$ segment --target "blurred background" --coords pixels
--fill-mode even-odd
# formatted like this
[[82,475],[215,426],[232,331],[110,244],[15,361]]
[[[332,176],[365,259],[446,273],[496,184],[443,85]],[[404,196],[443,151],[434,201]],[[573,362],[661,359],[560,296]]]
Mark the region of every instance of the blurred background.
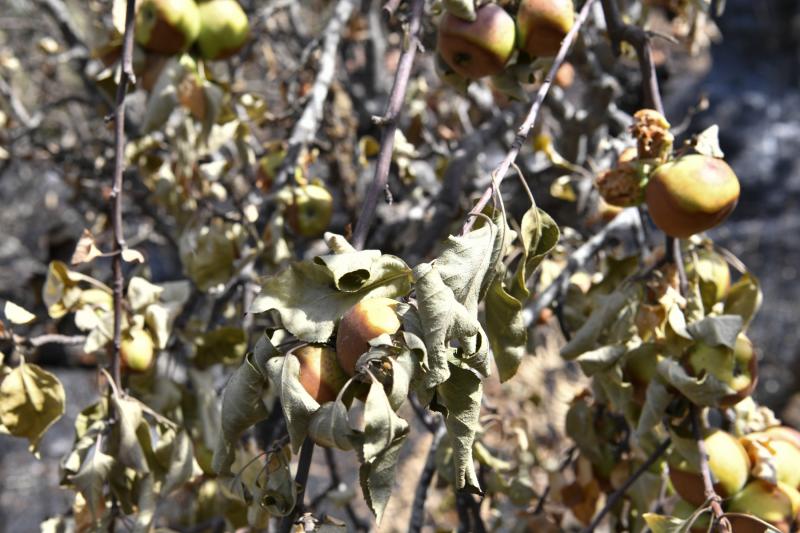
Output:
[[[715,240],[732,251],[761,279],[765,302],[750,331],[761,353],[760,379],[757,399],[772,408],[790,425],[800,426],[800,284],[798,279],[800,266],[800,3],[795,0],[728,0],[724,16],[717,21],[720,33],[707,36],[714,42],[708,53],[686,61],[667,61],[659,66],[668,117],[675,126],[703,99],[709,105],[694,116],[687,135],[718,123],[722,150],[744,185],[739,205],[728,222],[715,232]],[[39,292],[49,260],[68,258],[85,222],[79,206],[67,206],[58,199],[68,193],[54,165],[73,164],[43,157],[26,160],[5,160],[0,157],[0,289],[0,298],[31,305],[31,294]],[[0,436],[0,531],[15,532],[38,531],[39,523],[49,515],[62,512],[69,506],[69,496],[58,488],[58,459],[70,449],[73,436],[72,425],[78,410],[92,401],[96,390],[94,373],[85,369],[57,368],[56,372],[67,389],[68,413],[48,432],[41,446],[41,461],[35,460],[27,451],[25,442]],[[42,59],[43,36],[59,34],[52,17],[32,0],[0,0],[0,82],[5,84],[12,69],[62,69],[60,76],[70,76],[68,65],[55,66]],[[55,73],[44,72],[45,85],[22,87],[28,103],[37,91],[58,91]],[[0,90],[0,111],[15,104]],[[70,9],[85,9],[83,1],[68,2]],[[64,363],[58,353],[53,353],[51,364]],[[79,129],[89,125],[74,124]]]

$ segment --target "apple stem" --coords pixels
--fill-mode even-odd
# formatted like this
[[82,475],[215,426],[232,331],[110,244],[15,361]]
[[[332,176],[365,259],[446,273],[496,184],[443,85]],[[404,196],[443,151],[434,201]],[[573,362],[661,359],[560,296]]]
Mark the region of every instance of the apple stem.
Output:
[[386,189],[392,159],[395,136],[398,126],[398,121],[405,99],[408,84],[417,50],[422,47],[419,38],[422,17],[424,10],[424,0],[411,0],[411,13],[406,40],[406,45],[399,59],[392,88],[386,110],[383,116],[378,118],[378,122],[384,126],[373,180],[368,189],[356,225],[352,239],[353,246],[357,249],[363,249],[369,228],[374,218],[377,205]]
[[572,27],[563,40],[544,81],[539,88],[524,121],[517,130],[515,137],[507,154],[498,166],[492,171],[493,183],[485,189],[484,193],[468,215],[461,231],[462,235],[468,233],[476,220],[476,215],[482,212],[494,193],[495,189],[499,190],[499,186],[507,174],[509,169],[516,159],[521,149],[536,121],[540,110],[555,78],[557,72],[564,61],[576,37],[589,15],[596,0],[587,0],[578,15]]
[[732,532],[731,526],[721,506],[721,499],[714,489],[711,473],[708,461],[708,454],[706,449],[705,442],[701,435],[699,418],[696,405],[690,405],[690,414],[693,436],[696,441],[700,459],[700,468],[704,485],[704,491],[706,499],[709,502],[715,517],[715,527],[714,531],[721,531]]
[[606,515],[619,501],[637,480],[665,453],[671,444],[671,438],[666,438],[650,455],[625,482],[623,485],[609,496],[604,506],[591,522],[581,533],[590,533],[595,530]]

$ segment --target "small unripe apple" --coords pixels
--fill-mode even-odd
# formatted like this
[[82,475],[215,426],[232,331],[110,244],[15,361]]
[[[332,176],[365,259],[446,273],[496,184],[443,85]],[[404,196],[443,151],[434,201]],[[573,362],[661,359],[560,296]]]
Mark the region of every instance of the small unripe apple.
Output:
[[141,373],[148,371],[153,365],[155,361],[155,357],[154,342],[150,334],[145,329],[132,329],[123,335],[120,346],[120,355],[122,366],[132,372]]
[[199,4],[200,29],[197,41],[198,48],[202,57],[208,60],[216,60],[230,57],[241,49],[249,37],[249,22],[246,14],[236,0],[207,0]]
[[[755,480],[750,483],[731,499],[728,505],[728,511],[732,513],[739,513],[752,515],[772,525],[784,533],[788,533],[800,509],[800,494],[796,489],[780,482],[776,486],[762,480]],[[730,520],[734,533],[763,533],[765,529],[764,525],[745,517],[731,515]]]
[[497,74],[503,70],[514,49],[515,37],[515,24],[513,19],[505,10],[494,4],[487,4],[476,10],[476,20],[469,22],[447,12],[442,18],[438,26],[437,50],[444,61],[459,75],[468,79],[476,79]]
[[646,392],[650,382],[658,375],[657,370],[658,363],[663,357],[658,351],[640,348],[629,355],[623,367],[623,377],[633,385],[633,398],[636,403],[643,405],[646,398]]
[[686,361],[692,374],[699,377],[708,372],[721,382],[728,384],[736,392],[720,399],[720,407],[730,407],[751,394],[756,385],[758,373],[757,356],[752,343],[745,334],[739,334],[735,344],[735,348],[731,350],[723,346],[711,346],[699,341],[690,349]]
[[[722,430],[714,429],[704,438],[708,459],[708,464],[715,482],[714,487],[716,492],[724,498],[734,495],[744,486],[748,478],[750,470],[750,459],[745,449],[737,438]],[[705,502],[704,485],[699,469],[699,465],[692,465],[676,453],[668,459],[670,480],[677,493],[685,500],[693,505],[700,506]]]
[[291,199],[287,207],[287,220],[291,228],[300,235],[307,237],[316,237],[324,233],[328,227],[333,213],[333,198],[329,191],[323,186],[314,184],[294,187],[291,192]]
[[733,210],[737,204],[740,192],[740,185],[737,177],[733,171],[723,160],[703,155],[687,155],[658,167],[652,174],[645,191],[645,200],[654,223],[669,236],[683,238],[711,229],[721,223]]
[[360,356],[369,350],[369,340],[384,334],[392,335],[400,329],[401,323],[395,311],[398,302],[389,298],[380,297],[362,300],[345,313],[339,325],[336,340],[337,354],[340,365],[348,375],[352,376],[355,372],[355,365]]
[[535,57],[556,55],[564,38],[573,26],[575,16],[572,0],[521,0],[516,17],[517,37],[517,47],[531,56]]
[[198,9],[194,0],[142,0],[138,8],[135,23],[135,34],[136,42],[144,48],[153,52],[165,54],[174,54],[187,50],[198,36],[200,29],[200,19]]
[[296,349],[291,353],[298,358],[300,365],[299,381],[310,395],[320,404],[335,400],[339,392],[348,379],[337,360],[336,352],[330,347],[321,345],[307,344]]

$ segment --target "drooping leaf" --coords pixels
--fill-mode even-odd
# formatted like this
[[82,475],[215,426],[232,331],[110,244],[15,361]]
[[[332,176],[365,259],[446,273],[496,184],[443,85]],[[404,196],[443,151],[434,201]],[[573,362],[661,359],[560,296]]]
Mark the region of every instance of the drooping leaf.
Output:
[[129,282],[126,294],[129,303],[133,311],[137,312],[142,311],[149,305],[153,304],[159,301],[161,295],[164,289],[160,286],[152,283],[142,277],[134,276]]
[[476,433],[480,428],[479,419],[482,394],[482,383],[480,379],[474,372],[451,365],[449,379],[438,386],[437,390],[439,402],[446,408],[445,423],[448,434],[453,444],[455,467],[456,488],[480,494],[481,490],[474,467],[472,451]]
[[291,452],[288,446],[268,456],[267,465],[267,483],[257,496],[261,504],[271,514],[275,516],[286,516],[295,508],[297,494],[297,486],[294,481],[290,468]]
[[115,462],[113,457],[102,452],[95,444],[88,452],[76,474],[71,477],[70,481],[84,497],[95,519],[99,518],[104,512],[106,507],[104,490],[108,483],[112,468]]
[[506,291],[503,280],[504,275],[498,275],[493,281],[486,295],[485,304],[486,331],[499,374],[500,381],[504,382],[513,377],[517,371],[524,355],[527,342],[527,330],[524,324],[521,302]]
[[[117,420],[116,428],[118,428],[119,437],[118,448],[116,456],[122,464],[139,472],[146,473],[150,471],[142,445],[139,440],[138,434],[140,426],[146,423],[143,418],[143,412],[141,404],[135,400],[115,395],[111,398]],[[149,428],[146,432],[149,436]]]
[[567,359],[573,359],[592,348],[605,329],[615,324],[619,318],[620,313],[626,305],[630,305],[638,299],[638,289],[631,285],[606,296],[600,297],[600,303],[587,320],[573,336],[571,340],[561,349],[561,356]]
[[558,226],[546,212],[533,206],[523,217],[521,222],[520,239],[523,249],[523,255],[517,268],[515,276],[515,282],[510,290],[511,295],[522,302],[526,302],[530,294],[527,285],[527,280],[539,266],[545,258],[556,246],[560,237],[560,231]]
[[636,429],[636,433],[640,438],[647,434],[662,421],[667,408],[674,397],[663,384],[656,380],[652,380],[647,386],[645,402],[640,415]]
[[586,375],[591,377],[600,372],[607,370],[619,361],[622,356],[631,348],[627,346],[618,344],[604,346],[582,353],[576,360],[580,365],[582,370]]
[[334,401],[323,404],[311,417],[309,425],[309,435],[315,443],[322,446],[344,450],[349,450],[354,447],[351,441],[352,431],[349,425],[347,415],[347,409],[341,401]]
[[182,486],[201,473],[200,468],[194,458],[194,447],[188,434],[184,431],[179,431],[175,436],[170,455],[168,466],[168,470],[161,487],[161,494],[165,495]]
[[311,416],[321,407],[299,382],[300,363],[297,357],[290,352],[284,356],[270,358],[267,362],[267,367],[270,383],[277,389],[287,426],[293,451],[296,453],[299,449],[307,435]]
[[725,314],[733,314],[741,316],[744,322],[744,330],[748,327],[753,318],[760,308],[763,298],[758,279],[751,272],[746,272],[737,282],[733,284],[725,301],[724,308]]
[[382,385],[377,380],[373,380],[366,401],[364,411],[364,432],[354,436],[361,462],[359,474],[361,487],[368,505],[375,516],[378,523],[382,520],[383,515],[394,485],[399,452],[409,432],[408,423],[397,415],[389,402]]
[[7,374],[0,385],[0,424],[13,436],[27,438],[29,442],[29,450],[36,455],[39,442],[46,431],[65,413],[65,393],[62,384],[56,376],[36,365],[23,362]]

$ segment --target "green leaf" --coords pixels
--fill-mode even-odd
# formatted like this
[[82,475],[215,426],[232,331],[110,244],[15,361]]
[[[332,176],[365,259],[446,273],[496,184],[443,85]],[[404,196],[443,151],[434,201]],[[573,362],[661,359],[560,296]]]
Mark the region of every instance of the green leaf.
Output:
[[271,310],[277,311],[285,328],[299,339],[309,342],[325,342],[331,337],[337,320],[350,308],[363,298],[381,296],[391,298],[407,294],[411,288],[411,279],[409,267],[399,257],[366,251],[323,256],[314,261],[295,262],[281,272],[262,281],[261,293],[256,297],[250,309],[251,313],[261,313]]
[[485,304],[485,311],[486,331],[495,361],[497,365],[500,381],[504,382],[513,377],[517,371],[524,355],[527,343],[527,330],[524,324],[521,302],[506,291],[502,274],[495,277],[486,295]]
[[247,350],[247,340],[245,331],[237,327],[222,327],[203,334],[195,340],[196,352],[193,361],[198,368],[204,369],[215,364],[220,364],[230,365],[239,363]]
[[354,436],[362,465],[359,472],[360,482],[365,499],[370,509],[376,517],[376,521],[380,523],[394,485],[399,453],[409,431],[408,423],[397,415],[389,402],[381,383],[373,379],[364,408],[364,430],[362,434]]
[[607,370],[616,364],[620,359],[630,348],[625,345],[615,344],[613,345],[603,346],[596,349],[585,352],[576,359],[580,365],[582,370],[586,375],[591,377],[600,372]]
[[43,435],[65,412],[65,394],[63,386],[55,375],[34,364],[28,364],[23,361],[20,365],[9,372],[0,384],[0,423],[12,436],[28,438],[29,450],[36,455],[39,442]]
[[96,444],[88,452],[76,474],[71,477],[70,481],[84,497],[96,521],[104,513],[106,506],[104,492],[105,488],[108,483],[111,470],[115,462],[113,457],[102,452]]
[[201,473],[200,468],[194,458],[194,449],[190,436],[184,431],[179,431],[175,436],[174,442],[171,447],[171,452],[168,464],[168,470],[164,480],[160,491],[162,495],[166,495],[179,488]]
[[737,315],[724,315],[720,316],[709,316],[698,321],[688,325],[687,330],[695,340],[701,341],[711,346],[725,346],[732,349],[735,348],[736,340],[743,327],[743,321],[741,316]]
[[66,313],[70,311],[79,303],[82,291],[78,284],[85,276],[69,270],[66,264],[60,261],[52,261],[48,267],[48,272],[42,292],[43,300],[48,309],[48,313],[50,317],[55,319],[63,317]]
[[479,494],[481,490],[474,467],[472,451],[476,433],[480,428],[479,419],[482,395],[482,384],[480,379],[474,372],[451,365],[450,378],[445,382],[438,386],[437,390],[439,402],[446,408],[445,421],[448,433],[453,445],[454,453],[456,489],[464,489]]

